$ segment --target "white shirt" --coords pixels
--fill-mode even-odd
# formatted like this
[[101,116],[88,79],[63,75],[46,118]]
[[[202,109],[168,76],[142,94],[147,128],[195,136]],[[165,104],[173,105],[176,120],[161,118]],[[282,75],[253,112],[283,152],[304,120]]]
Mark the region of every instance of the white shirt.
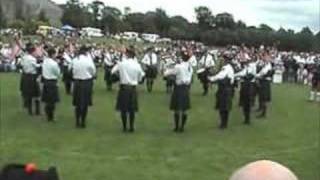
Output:
[[204,55],[203,55],[199,62],[199,66],[201,66],[198,68],[209,68],[214,66],[215,64],[214,60],[213,59],[212,55],[208,54]]
[[[252,62],[247,65],[239,72],[234,75],[236,77],[243,77],[249,74],[253,75],[254,77],[256,74],[256,63],[254,62]],[[250,82],[254,82],[254,78],[253,80]]]
[[[261,71],[257,73],[256,77],[259,78],[263,77],[265,75],[271,70],[272,70],[272,66],[270,62],[267,62],[267,64],[265,64],[261,70],[259,70]],[[270,78],[269,80],[271,80]]]
[[65,66],[69,66],[71,64],[72,60],[71,56],[66,52],[64,52],[63,56],[64,60],[63,63]]
[[29,54],[27,54],[23,56],[21,60],[21,64],[23,72],[27,74],[37,74],[37,69],[40,65],[37,64],[37,62],[36,58]]
[[235,83],[234,82],[234,71],[233,67],[229,64],[225,64],[227,65],[224,65],[219,73],[214,76],[209,77],[209,80],[213,82],[218,80],[222,80],[226,78],[229,78],[231,80],[231,84]]
[[119,73],[120,79],[120,84],[125,85],[131,85],[133,86],[138,85],[139,81],[141,81],[145,74],[141,67],[141,65],[137,62],[136,58],[131,59],[123,58],[123,60],[113,67],[111,71],[112,74]]
[[104,64],[108,66],[113,66],[114,64],[113,58],[111,54],[109,53],[105,53],[104,58]]
[[96,68],[91,58],[86,55],[79,55],[78,57],[74,58],[72,62],[72,66],[73,78],[79,80],[85,80],[92,79],[96,74]]
[[46,58],[45,56],[44,61],[42,65],[42,75],[44,79],[51,80],[57,80],[59,78],[60,74],[60,69],[58,63],[52,59],[47,57]]
[[141,61],[141,63],[142,63],[149,66],[152,65],[157,65],[158,59],[156,54],[154,53],[147,53],[147,55],[146,53]]
[[195,55],[192,55],[189,60],[189,63],[193,66],[191,67],[196,67],[197,65],[197,60]]
[[190,84],[192,79],[193,69],[190,63],[188,62],[181,62],[180,64],[176,64],[174,68],[172,69],[168,69],[165,73],[165,75],[175,75],[176,77],[176,83],[177,85],[181,85],[185,84],[188,85]]

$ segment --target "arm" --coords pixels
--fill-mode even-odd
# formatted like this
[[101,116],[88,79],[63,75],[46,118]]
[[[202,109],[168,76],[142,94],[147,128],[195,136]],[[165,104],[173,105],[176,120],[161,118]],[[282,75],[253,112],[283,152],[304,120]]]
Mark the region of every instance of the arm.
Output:
[[267,74],[270,69],[270,64],[269,64],[265,66],[264,66],[260,72],[256,75],[259,79],[260,78],[265,75]]
[[112,68],[111,73],[113,74],[117,73],[119,70],[119,64],[117,64]]
[[224,66],[221,71],[217,74],[214,76],[209,77],[209,80],[212,82],[223,79],[226,77],[227,73],[227,70]]

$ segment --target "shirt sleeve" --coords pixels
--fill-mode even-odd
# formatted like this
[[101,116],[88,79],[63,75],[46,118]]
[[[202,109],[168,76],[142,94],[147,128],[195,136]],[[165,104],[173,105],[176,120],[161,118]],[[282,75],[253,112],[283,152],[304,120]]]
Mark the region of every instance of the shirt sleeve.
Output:
[[60,69],[58,65],[59,64],[55,64],[55,66],[53,66],[53,70],[54,74],[58,77],[60,76]]
[[228,71],[227,68],[223,67],[221,71],[219,73],[214,76],[209,77],[209,80],[213,82],[219,80],[224,79],[226,76]]
[[117,64],[112,68],[111,73],[113,74],[117,73],[119,70],[119,64]]

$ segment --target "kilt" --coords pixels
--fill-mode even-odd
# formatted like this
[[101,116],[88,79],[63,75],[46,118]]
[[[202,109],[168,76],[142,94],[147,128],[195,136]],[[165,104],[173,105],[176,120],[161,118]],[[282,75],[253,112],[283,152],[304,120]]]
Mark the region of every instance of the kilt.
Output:
[[55,103],[59,102],[60,98],[59,97],[58,87],[57,84],[57,80],[48,80],[44,79],[43,86],[42,97],[42,101],[46,103]]
[[38,82],[37,81],[37,75],[35,74],[27,74],[23,73],[21,77],[20,85],[20,89],[22,96],[23,97],[28,98],[39,97],[40,95],[40,87]]
[[253,82],[247,81],[243,81],[245,82],[241,82],[240,93],[239,102],[239,106],[246,107],[250,106],[249,107],[254,105],[254,97],[255,91],[254,93],[255,88],[255,84]]
[[263,79],[259,80],[259,85],[258,89],[259,101],[264,102],[270,102],[271,100],[271,84],[269,80],[268,80]]
[[176,77],[175,75],[170,75],[166,76],[163,78],[166,82],[166,84],[172,86],[170,85],[174,85]]
[[138,97],[136,89],[136,86],[124,85],[120,85],[120,87],[118,93],[116,105],[116,110],[118,111],[133,112],[137,112],[138,110]]
[[74,82],[73,99],[73,105],[77,107],[84,107],[91,106],[92,104],[92,98],[93,84],[93,80],[91,79],[87,79],[89,80],[75,80]]
[[316,78],[313,78],[311,82],[312,82],[312,90],[317,91],[319,91],[320,93],[320,79]]
[[105,74],[104,79],[107,83],[108,82],[112,81],[112,76],[111,71],[113,67],[114,66],[105,66]]
[[62,79],[64,82],[68,82],[72,81],[73,77],[72,78],[72,73],[68,68],[68,66],[62,66],[63,75]]
[[147,66],[146,71],[146,78],[151,79],[155,79],[157,76],[158,70],[157,72],[157,67],[155,66]]
[[201,83],[209,83],[209,81],[208,76],[212,74],[213,73],[211,73],[209,68],[206,69],[202,72],[197,74],[198,78],[199,79]]
[[[218,89],[216,93],[216,103],[215,108],[218,110],[224,111],[228,111],[231,110],[232,106],[233,86],[232,88],[232,85],[230,83],[220,82],[218,84]],[[224,81],[223,79],[222,81]]]
[[175,111],[185,111],[189,109],[190,109],[190,94],[189,96],[190,86],[188,85],[175,85],[174,88],[172,95],[171,94],[170,110]]

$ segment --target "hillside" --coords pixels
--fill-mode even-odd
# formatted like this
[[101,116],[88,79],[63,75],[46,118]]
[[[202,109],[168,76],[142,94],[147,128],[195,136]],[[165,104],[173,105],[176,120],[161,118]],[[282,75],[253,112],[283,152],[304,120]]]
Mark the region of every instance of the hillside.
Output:
[[25,18],[30,18],[38,15],[43,9],[46,14],[47,18],[49,18],[52,25],[60,25],[60,19],[62,15],[63,12],[61,8],[56,4],[50,0],[0,0],[0,4],[4,13],[9,21],[13,20],[17,18],[17,15],[21,16]]

